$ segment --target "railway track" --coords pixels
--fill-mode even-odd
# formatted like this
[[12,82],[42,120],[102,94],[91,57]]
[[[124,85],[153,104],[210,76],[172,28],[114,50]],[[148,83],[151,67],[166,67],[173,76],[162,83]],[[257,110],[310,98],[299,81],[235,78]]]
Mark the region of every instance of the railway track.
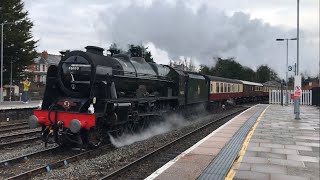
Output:
[[2,125],[1,124],[0,129],[5,128],[17,126],[22,125],[26,125],[29,123],[25,122],[20,122],[18,123],[13,123]]
[[23,139],[29,139],[33,137],[40,137],[41,129],[37,129],[33,130],[29,130],[26,132],[21,132],[9,134],[5,134],[1,136],[0,137],[0,148],[2,143],[3,144],[4,144],[12,142],[14,144],[13,142],[19,141],[23,142]]
[[29,127],[27,122],[23,122],[21,123],[10,124],[6,125],[0,126],[0,134],[11,132],[13,132],[19,130],[28,129]]
[[89,150],[84,152],[71,150],[67,150],[59,147],[55,147],[34,153],[21,156],[11,159],[0,162],[0,174],[2,174],[2,177],[9,179],[29,179],[34,176],[42,173],[51,171],[51,170],[66,166],[70,163],[74,162],[88,158],[94,157],[102,152],[113,148],[112,144],[107,144],[97,149]]
[[[59,168],[64,167],[70,163],[81,160],[86,159],[93,158],[97,156],[102,155],[109,151],[104,151],[107,149],[111,149],[114,147],[110,145],[106,145],[98,149],[82,152],[76,151],[75,154],[70,154],[70,152],[59,152],[57,151],[47,152],[42,155],[25,155],[14,159],[18,160],[6,161],[0,162],[0,173],[4,178],[13,179],[29,179],[39,174],[43,173]],[[132,159],[130,164],[126,163],[122,165],[123,167],[114,172],[109,171],[109,175],[105,177],[102,177],[102,179],[131,179],[130,177],[126,176],[128,172],[136,172],[133,174],[137,174],[137,172],[144,171],[142,167],[142,169],[139,168],[147,161],[151,162],[150,161],[154,164],[158,164],[160,168],[164,164],[172,159],[181,153],[180,151],[175,151],[163,152],[166,150],[168,151],[171,147],[178,143],[187,137],[197,132],[201,131],[211,124],[215,123],[216,129],[229,120],[226,118],[233,116],[238,113],[244,111],[242,110],[231,113],[208,124],[181,137],[179,139],[169,143],[153,152],[142,157],[137,156],[134,161]],[[196,142],[191,142],[192,145]],[[152,168],[151,171],[155,171]],[[145,177],[150,174],[147,174]]]
[[15,147],[23,144],[32,142],[40,140],[42,138],[39,136],[35,136],[37,137],[33,137],[21,139],[13,141],[8,142],[0,143],[0,150],[2,149]]
[[[189,142],[185,139],[188,139],[204,130],[208,128],[214,130],[216,129],[231,119],[230,117],[232,117],[248,108],[244,108],[244,109],[231,113],[225,116],[214,121],[208,123],[204,125],[199,128],[192,131],[167,144],[148,154],[143,156],[115,171],[101,178],[101,180],[106,179],[143,179],[149,175],[149,174],[168,162],[177,156],[185,150],[177,151],[177,148],[173,148],[183,142]],[[196,143],[191,141],[190,146],[185,146],[186,149]],[[132,176],[132,172],[136,172],[133,174],[142,174],[138,175]],[[154,168],[154,164],[157,164],[157,168]],[[153,164],[152,167],[149,167],[149,164]]]

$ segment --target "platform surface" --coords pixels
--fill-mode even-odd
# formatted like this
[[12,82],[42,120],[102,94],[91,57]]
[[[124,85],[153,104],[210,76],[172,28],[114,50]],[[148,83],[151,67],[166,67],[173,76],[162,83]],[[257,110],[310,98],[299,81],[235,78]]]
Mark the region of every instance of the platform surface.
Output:
[[27,103],[26,104],[21,101],[5,101],[1,103],[0,104],[0,110],[4,110],[19,109],[33,108],[37,108],[39,105],[41,101],[30,101]]
[[270,105],[262,117],[254,131],[247,148],[242,159],[239,164],[234,166],[235,174],[234,179],[269,179],[276,180],[280,179],[301,180],[318,180],[319,178],[319,123],[319,108],[312,106],[301,106],[301,112],[300,116],[301,120],[294,120],[293,106]]
[[[215,131],[175,158],[146,178],[148,180],[154,179],[161,180],[167,179],[182,180],[205,179],[271,179],[314,180],[319,179],[319,108],[311,106],[301,106],[301,120],[294,120],[293,106],[267,105],[256,105],[237,116]],[[237,143],[242,142],[239,151],[234,148],[232,151],[237,151],[236,156],[231,162],[228,156],[232,154],[229,146],[235,142]],[[245,140],[239,138],[239,134],[245,134]],[[221,173],[227,169],[228,174]],[[243,131],[246,126],[247,131]],[[234,141],[236,138],[241,140]],[[251,123],[254,119],[254,124]],[[230,166],[227,166],[229,162]]]
[[[214,163],[215,158],[221,160],[221,156],[224,157],[229,157],[229,152],[223,152],[230,143],[233,137],[237,134],[239,129],[251,118],[255,118],[254,121],[255,123],[255,120],[268,105],[256,105],[238,115],[203,139],[177,157],[172,160],[145,179],[155,179],[159,180],[170,179],[179,180],[185,179],[192,180],[200,177],[204,174],[214,175],[220,175],[220,173],[212,172],[212,165],[216,164],[223,165],[217,168],[221,169],[227,172],[231,167],[234,159],[229,159],[224,162],[220,163]],[[226,169],[227,165],[228,165],[227,161],[228,161],[230,167]],[[241,141],[239,146],[243,145]],[[199,179],[208,179],[206,177]],[[236,157],[237,153],[236,153],[234,158]],[[222,161],[225,160],[222,157]]]

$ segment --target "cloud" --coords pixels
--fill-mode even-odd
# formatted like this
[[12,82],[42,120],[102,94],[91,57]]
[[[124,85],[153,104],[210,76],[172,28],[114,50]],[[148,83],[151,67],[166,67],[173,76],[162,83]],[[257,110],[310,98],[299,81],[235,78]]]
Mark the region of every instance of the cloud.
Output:
[[[157,63],[166,63],[170,59],[177,59],[182,56],[187,56],[197,61],[197,64],[213,65],[212,56],[236,57],[239,62],[249,67],[254,68],[261,64],[268,64],[284,78],[285,70],[286,48],[284,42],[276,42],[275,38],[290,38],[296,36],[295,23],[295,17],[296,4],[290,0],[279,1],[273,0],[269,1],[227,0],[217,0],[213,1],[207,0],[166,0],[161,2],[157,0],[80,0],[76,2],[59,0],[54,1],[44,0],[24,0],[31,19],[34,23],[33,33],[36,39],[40,39],[38,51],[47,50],[51,53],[57,53],[62,49],[81,49],[88,45],[96,45],[106,48],[114,41],[125,46],[129,43],[147,44],[152,52]],[[301,17],[300,72],[307,72],[313,76],[318,72],[319,50],[318,7],[320,2],[312,0],[306,0],[301,3]],[[296,42],[289,42],[289,64],[293,64],[296,59]],[[282,26],[274,26],[279,24]]]
[[[285,43],[277,42],[274,40],[277,38],[295,37],[296,32],[293,28],[288,30],[280,27],[273,26],[258,19],[252,19],[249,14],[241,12],[235,12],[233,15],[229,16],[224,12],[214,8],[204,5],[192,9],[188,4],[178,0],[174,5],[169,6],[167,3],[163,3],[159,1],[155,1],[147,7],[132,3],[124,9],[116,12],[108,11],[101,11],[96,22],[99,26],[96,30],[103,41],[115,42],[123,46],[130,43],[152,43],[156,48],[167,52],[170,58],[176,59],[180,56],[186,56],[195,59],[200,64],[212,65],[212,57],[216,56],[229,57],[235,57],[242,64],[250,67],[254,69],[259,65],[264,64],[268,64],[282,76],[285,74]],[[303,38],[307,32],[301,31],[301,57],[303,57],[303,62],[300,66],[303,70],[310,69],[312,74],[316,74],[317,60],[317,43]],[[290,53],[291,65],[296,59],[296,52],[294,42],[290,42]]]

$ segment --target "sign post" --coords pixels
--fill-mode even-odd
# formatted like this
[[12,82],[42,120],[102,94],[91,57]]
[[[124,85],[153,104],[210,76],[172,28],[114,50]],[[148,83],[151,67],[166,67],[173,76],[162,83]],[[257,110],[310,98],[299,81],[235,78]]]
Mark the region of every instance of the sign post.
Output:
[[294,110],[295,118],[296,120],[300,120],[300,108],[299,104],[300,105],[301,89],[301,76],[295,76],[294,83]]

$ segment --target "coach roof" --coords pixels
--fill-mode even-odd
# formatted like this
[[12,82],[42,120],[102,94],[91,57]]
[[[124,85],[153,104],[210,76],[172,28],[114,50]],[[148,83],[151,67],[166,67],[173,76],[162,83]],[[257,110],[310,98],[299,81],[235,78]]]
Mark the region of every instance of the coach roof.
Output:
[[247,81],[241,80],[242,83],[247,85],[260,86],[264,86],[260,83],[251,82]]
[[231,83],[243,84],[242,81],[238,80],[237,80],[226,78],[214,76],[204,75],[207,76],[210,80],[211,81],[228,82]]

